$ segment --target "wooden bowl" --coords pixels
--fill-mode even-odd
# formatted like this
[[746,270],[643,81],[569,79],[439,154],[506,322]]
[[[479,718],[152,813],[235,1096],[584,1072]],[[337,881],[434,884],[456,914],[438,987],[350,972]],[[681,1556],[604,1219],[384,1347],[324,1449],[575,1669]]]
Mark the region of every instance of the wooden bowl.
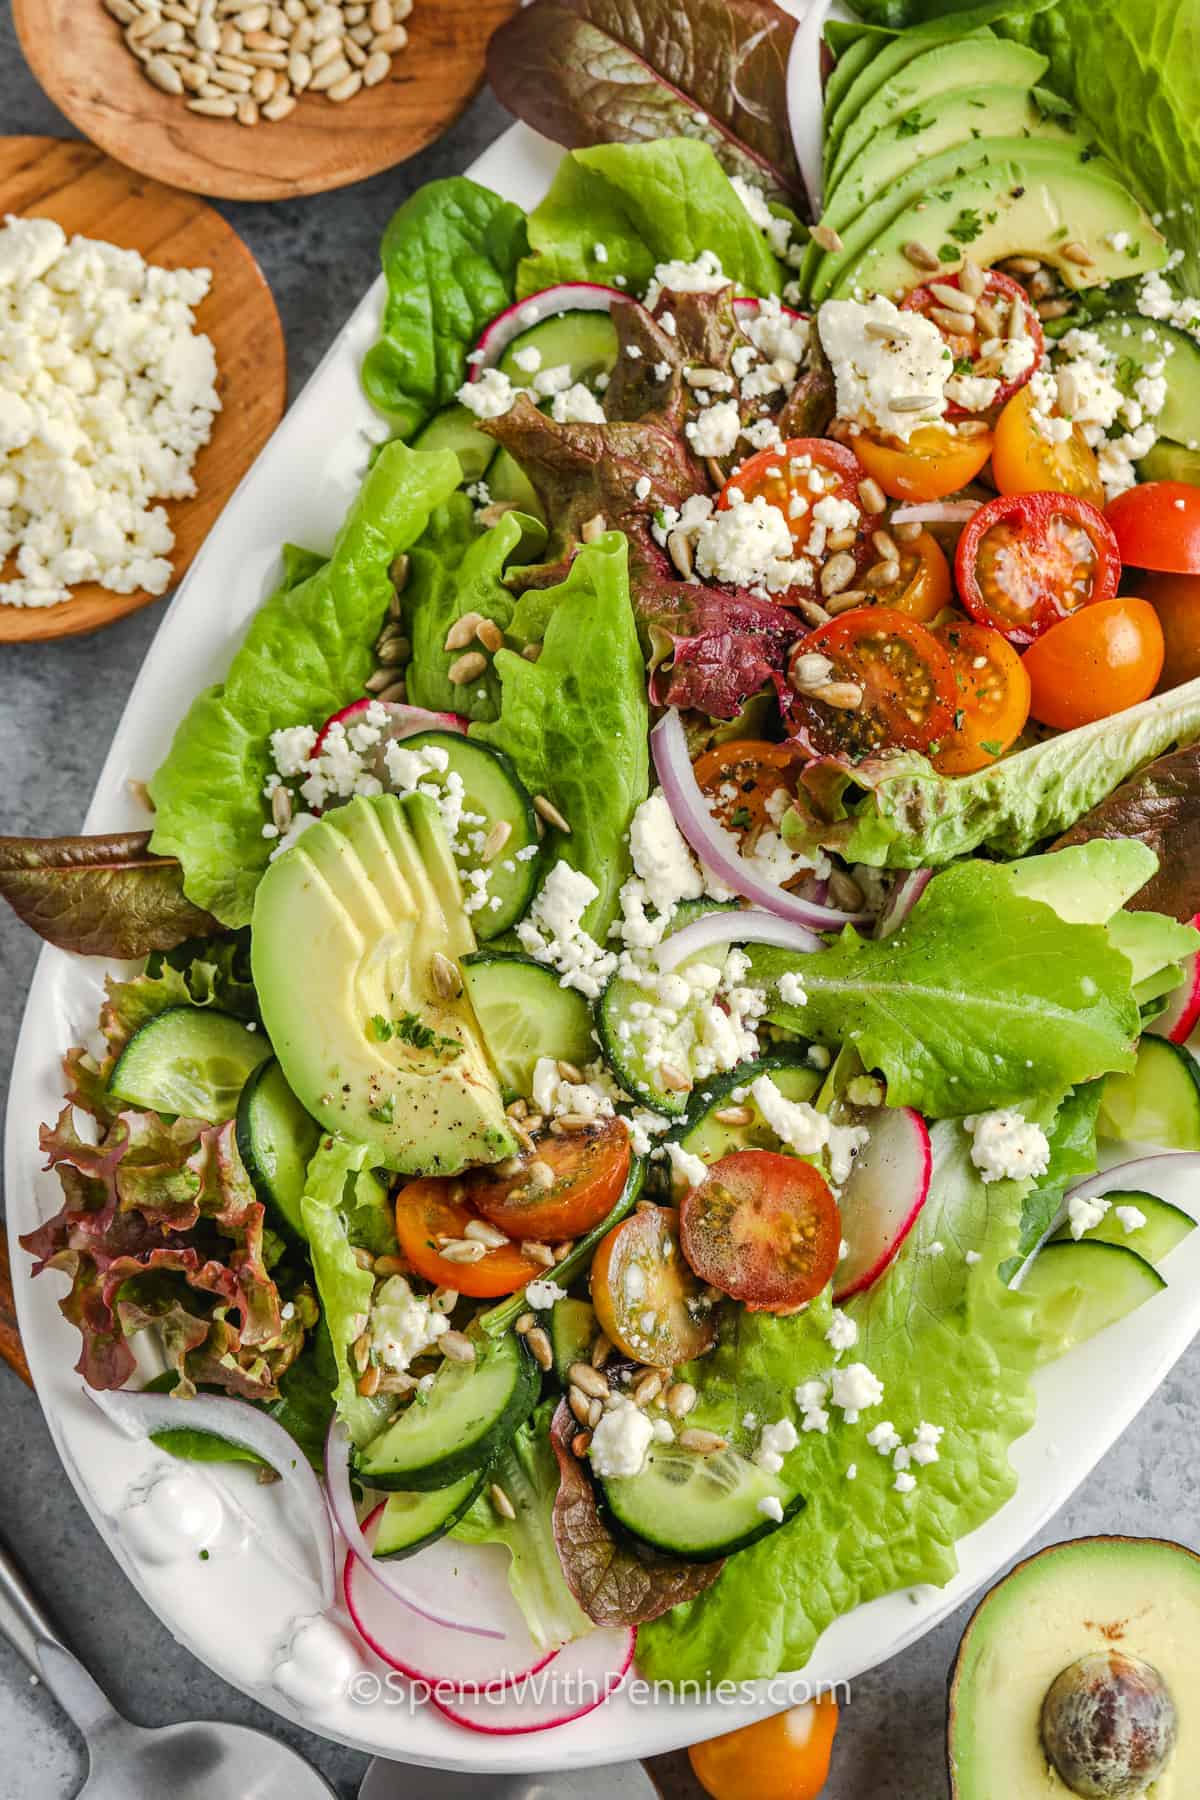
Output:
[[21,46],[39,82],[56,105],[85,134],[116,159],[159,180],[195,193],[237,200],[272,200],[337,189],[387,169],[423,148],[450,127],[483,83],[485,47],[492,32],[515,11],[519,0],[418,0],[407,22],[409,46],[395,56],[391,77],[340,105],[310,93],[284,121],[246,126],[189,112],[183,98],[165,95],[149,82],[123,40],[121,28],[98,0],[14,0],[14,18]]
[[[196,310],[197,328],[212,338],[218,365],[218,391],[224,407],[214,420],[211,439],[194,464],[195,498],[165,503],[176,540],[169,557],[178,583],[233,491],[277,425],[286,405],[286,356],[281,324],[269,287],[249,250],[228,224],[209,205],[122,168],[89,144],[41,137],[0,137],[0,213],[55,219],[66,232],[112,242],[164,267],[207,267],[213,272],[212,290]],[[116,594],[91,583],[75,586],[71,599],[51,607],[0,606],[0,643],[51,639],[95,630],[159,598],[148,593]],[[16,574],[12,561],[0,568],[0,578]]]

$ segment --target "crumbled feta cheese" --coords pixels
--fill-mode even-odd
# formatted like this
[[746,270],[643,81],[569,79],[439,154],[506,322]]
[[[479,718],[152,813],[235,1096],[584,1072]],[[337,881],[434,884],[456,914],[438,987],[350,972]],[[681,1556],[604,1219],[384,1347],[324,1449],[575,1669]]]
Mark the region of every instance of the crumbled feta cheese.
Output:
[[486,370],[477,380],[464,383],[457,392],[456,399],[480,420],[494,419],[507,414],[511,409],[520,390],[515,389],[508,375],[493,367]]
[[575,383],[566,389],[555,394],[552,406],[552,416],[558,423],[606,423],[606,416],[602,406],[584,383]]
[[985,1183],[1001,1179],[1019,1179],[1044,1175],[1049,1163],[1049,1145],[1045,1132],[1036,1124],[1025,1120],[1020,1113],[1009,1108],[965,1118],[964,1125],[973,1137],[971,1159]]
[[780,998],[785,1004],[800,1007],[807,1005],[807,996],[800,974],[790,970],[784,972],[777,982],[777,990]]
[[847,1468],[845,1472],[845,1479],[852,1481],[856,1479],[858,1471],[856,1463],[851,1463]]
[[661,790],[655,790],[636,810],[630,828],[630,849],[636,875],[644,885],[646,898],[664,918],[668,919],[680,901],[700,898],[704,891],[703,878],[676,823],[668,803]]
[[833,1405],[843,1410],[849,1423],[853,1423],[860,1413],[879,1404],[883,1398],[884,1386],[865,1363],[859,1362],[843,1368],[834,1368],[831,1379],[831,1400]]
[[608,977],[616,970],[617,956],[604,950],[582,929],[582,916],[600,891],[589,877],[560,860],[552,867],[531,906],[529,915],[515,927],[523,948],[537,960],[550,964],[560,974],[560,985],[576,989],[588,998],[597,999]]
[[514,364],[525,373],[532,374],[541,368],[543,358],[540,350],[534,345],[529,345],[515,352],[513,358]]
[[969,375],[954,375],[946,382],[944,391],[947,400],[960,406],[968,413],[979,413],[988,409],[993,403],[1001,385],[997,378]]
[[707,1166],[700,1157],[686,1151],[680,1143],[671,1141],[665,1147],[674,1182],[677,1187],[693,1190],[701,1186],[707,1178]]
[[[944,388],[953,370],[953,358],[937,325],[916,312],[901,312],[891,301],[879,295],[869,301],[827,301],[819,310],[817,323],[821,341],[830,362],[836,384],[838,415],[907,441],[919,426],[942,417],[946,409]],[[920,411],[893,410],[895,399],[924,396],[929,404]]]
[[1130,1234],[1145,1227],[1147,1220],[1145,1213],[1139,1208],[1133,1205],[1123,1204],[1116,1206],[1114,1214],[1125,1233]]
[[826,1340],[834,1350],[836,1355],[854,1347],[858,1340],[859,1330],[857,1323],[841,1310],[834,1307],[831,1324],[825,1335]]
[[913,1440],[908,1449],[908,1454],[911,1460],[921,1466],[927,1466],[939,1461],[939,1445],[945,1433],[945,1428],[922,1421],[919,1425]]
[[549,1118],[571,1115],[592,1120],[613,1116],[614,1108],[612,1097],[589,1081],[574,1082],[563,1077],[554,1058],[542,1057],[535,1062],[532,1080],[532,1098],[536,1110]]
[[1068,1203],[1068,1215],[1072,1239],[1079,1241],[1086,1233],[1100,1224],[1110,1209],[1112,1203],[1102,1197],[1073,1196]]
[[893,1486],[896,1491],[906,1495],[912,1492],[917,1485],[915,1477],[906,1470],[896,1474]]
[[809,348],[811,328],[809,322],[798,315],[786,313],[777,298],[770,297],[760,301],[756,310],[742,325],[743,332],[766,360],[774,364],[783,361],[790,362],[797,371],[805,359]]
[[782,1469],[784,1456],[795,1448],[799,1442],[799,1436],[793,1423],[787,1419],[782,1419],[763,1427],[754,1460],[757,1465],[770,1473],[777,1473]]
[[278,730],[271,734],[270,740],[273,759],[279,775],[285,778],[295,777],[303,773],[315,745],[318,732],[311,726],[297,726]]
[[404,1276],[396,1275],[389,1278],[379,1290],[370,1313],[371,1352],[373,1359],[390,1371],[403,1372],[423,1353],[432,1348],[449,1327],[450,1319],[433,1310],[429,1298],[415,1295]]
[[782,1503],[777,1496],[769,1495],[760,1499],[757,1504],[757,1511],[774,1522],[782,1523],[784,1516]]
[[717,292],[729,285],[729,279],[723,272],[720,261],[715,252],[706,249],[693,261],[673,260],[658,265],[645,295],[645,305],[653,310],[663,289],[678,293],[708,293]]
[[648,1416],[625,1397],[618,1397],[593,1430],[589,1454],[593,1470],[601,1479],[634,1477],[642,1472],[654,1434],[653,1425]]
[[696,456],[720,458],[731,454],[736,446],[742,428],[737,401],[724,399],[702,410],[696,420],[687,422],[684,431]]
[[969,1266],[975,1266],[982,1260],[980,1252],[969,1250],[965,1254],[965,1263]]
[[781,593],[794,584],[807,585],[814,572],[811,560],[795,557],[791,530],[782,511],[768,502],[764,495],[757,495],[751,500],[740,499],[703,520],[696,535],[696,565],[701,576],[767,593]]
[[548,1311],[560,1300],[566,1298],[568,1291],[552,1280],[547,1278],[530,1281],[524,1291],[524,1298],[529,1307],[536,1311]]
[[593,246],[593,257],[596,262],[603,265],[608,263],[609,259],[609,254],[606,245],[602,242],[596,242]]
[[901,1438],[891,1421],[883,1421],[867,1433],[867,1443],[881,1455],[890,1457],[901,1444]]
[[209,337],[194,331],[194,310],[210,289],[210,271],[151,267],[136,252],[80,237],[69,240],[53,220],[8,217],[0,231],[0,566],[12,555],[17,573],[0,584],[0,601],[11,605],[50,606],[69,599],[71,586],[91,580],[110,592],[162,594],[171,583],[174,536],[165,509],[151,502],[196,494],[192,471],[197,453],[209,441],[214,416],[221,409],[214,352]]
[[635,497],[639,502],[643,502],[649,497],[652,490],[652,482],[649,476],[641,476],[636,483],[634,490]]
[[835,1126],[827,1114],[819,1112],[808,1102],[787,1100],[770,1076],[760,1076],[751,1085],[751,1094],[766,1123],[787,1146],[804,1157],[828,1149],[832,1181],[839,1186],[848,1178],[855,1156],[868,1141],[869,1133],[863,1126]]

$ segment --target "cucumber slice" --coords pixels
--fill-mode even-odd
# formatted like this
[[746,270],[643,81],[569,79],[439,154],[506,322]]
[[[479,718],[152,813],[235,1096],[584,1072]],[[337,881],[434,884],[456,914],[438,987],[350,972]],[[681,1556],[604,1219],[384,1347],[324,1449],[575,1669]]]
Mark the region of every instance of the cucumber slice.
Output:
[[792,1494],[780,1477],[759,1467],[732,1447],[706,1458],[672,1444],[652,1444],[644,1469],[637,1476],[602,1480],[601,1487],[607,1507],[619,1524],[646,1544],[686,1560],[709,1561],[742,1550],[778,1529],[780,1524],[759,1510],[763,1499],[777,1499],[786,1521],[806,1504],[802,1494]]
[[484,1468],[532,1412],[539,1390],[539,1372],[514,1333],[492,1339],[476,1338],[476,1360],[470,1364],[444,1360],[423,1404],[415,1402],[360,1452],[355,1463],[356,1475],[365,1485],[384,1491],[441,1489],[459,1481],[466,1475]]
[[[537,372],[569,366],[573,382],[593,382],[597,376],[610,373],[616,364],[618,349],[616,329],[608,312],[572,310],[547,318],[513,339],[501,356],[497,367],[517,385],[531,385]],[[522,367],[520,357],[535,349],[541,360],[532,371]]]
[[418,432],[412,442],[412,448],[427,451],[450,449],[458,456],[464,485],[482,480],[498,453],[497,441],[479,430],[475,415],[460,403],[437,412]]
[[272,1054],[270,1043],[262,1032],[250,1032],[242,1021],[214,1009],[183,1006],[169,1008],[139,1028],[125,1047],[108,1079],[108,1093],[131,1105],[171,1116],[223,1123],[235,1117],[241,1092],[251,1073]]
[[[689,1110],[693,1090],[675,1090],[662,1085],[656,1073],[661,1063],[650,1064],[628,1035],[628,1028],[639,1016],[631,1010],[647,1001],[647,991],[617,974],[609,980],[596,1006],[596,1028],[603,1053],[621,1087],[639,1104],[667,1117],[683,1117]],[[736,904],[700,900],[679,905],[665,934],[667,938],[699,917],[715,911],[732,909]],[[668,1031],[661,1048],[661,1062],[686,1070],[691,1062],[683,1026]],[[692,962],[706,962],[722,968],[729,945],[700,952],[679,966],[680,973]]]
[[[733,1090],[742,1091],[761,1075],[768,1075],[788,1101],[813,1101],[822,1084],[823,1076],[809,1064],[781,1054],[745,1064],[705,1086],[691,1108],[688,1122],[669,1133],[685,1150],[711,1164],[732,1153],[749,1148],[777,1150],[780,1146],[778,1137],[765,1122],[752,1098],[747,1094],[743,1103],[731,1100]],[[714,1115],[735,1104],[744,1104],[754,1112],[753,1122],[740,1126],[722,1122]]]
[[[1085,1232],[1081,1242],[1102,1242],[1130,1248],[1156,1266],[1196,1228],[1196,1220],[1180,1208],[1155,1196],[1139,1191],[1113,1190],[1102,1196],[1112,1203],[1110,1209],[1100,1224]],[[1127,1233],[1116,1215],[1117,1207],[1134,1207],[1145,1216],[1145,1225]],[[1070,1240],[1070,1226],[1063,1226],[1053,1241]]]
[[237,1108],[236,1136],[239,1153],[260,1201],[291,1236],[306,1239],[301,1208],[307,1166],[316,1149],[321,1130],[293,1094],[278,1062],[274,1059],[259,1064],[242,1089]]
[[550,1335],[556,1376],[564,1389],[569,1385],[569,1370],[575,1362],[589,1362],[598,1329],[595,1311],[589,1302],[569,1297],[555,1302],[550,1318]]
[[[434,747],[444,750],[448,758],[447,776],[456,775],[462,780],[464,813],[476,816],[482,824],[464,819],[457,840],[474,846],[470,857],[455,857],[461,872],[488,870],[488,903],[469,914],[477,938],[483,942],[510,928],[526,912],[538,881],[540,841],[532,801],[506,755],[457,733],[432,730],[404,739],[404,749],[416,750]],[[509,834],[501,851],[485,864],[482,853],[487,836],[500,823],[508,824]],[[472,891],[468,879],[463,885],[469,903]]]
[[1078,1242],[1053,1240],[1044,1246],[1023,1281],[1021,1292],[1037,1304],[1036,1326],[1041,1339],[1038,1361],[1044,1365],[1121,1319],[1168,1286],[1166,1281],[1150,1263],[1128,1246],[1084,1239]]
[[505,1102],[531,1095],[534,1065],[540,1057],[551,1057],[582,1065],[594,1055],[590,1007],[576,990],[563,988],[555,971],[521,953],[487,950],[465,957],[460,964],[466,989],[502,1087]]
[[1165,1038],[1149,1035],[1140,1040],[1135,1071],[1127,1075],[1109,1075],[1105,1082],[1097,1126],[1100,1135],[1126,1141],[1154,1144],[1169,1150],[1200,1150],[1200,1072],[1190,1052]]
[[445,1535],[472,1506],[487,1480],[488,1468],[480,1468],[446,1487],[426,1492],[396,1491],[389,1495],[376,1531],[373,1554],[376,1559],[400,1559],[411,1555]]

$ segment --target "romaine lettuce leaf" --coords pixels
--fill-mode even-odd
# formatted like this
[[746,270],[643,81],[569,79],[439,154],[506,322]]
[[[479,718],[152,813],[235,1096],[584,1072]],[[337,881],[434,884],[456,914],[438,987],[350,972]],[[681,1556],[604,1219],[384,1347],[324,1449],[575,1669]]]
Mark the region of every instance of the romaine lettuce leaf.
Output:
[[271,768],[270,733],[280,727],[315,724],[360,695],[373,666],[372,644],[393,590],[388,572],[393,559],[418,539],[435,507],[448,498],[461,479],[457,458],[448,452],[422,454],[393,443],[381,452],[350,509],[329,560],[295,584],[295,575],[313,563],[290,565],[285,583],[253,617],[224,682],[199,694],[178,728],[169,754],[149,785],[158,814],[151,844],[156,853],[178,856],[188,898],[231,927],[250,923],[254,891],[269,858],[270,844],[263,837],[262,787]]
[[[959,1124],[944,1121],[931,1129],[935,1171],[927,1203],[888,1274],[844,1309],[859,1327],[859,1341],[844,1360],[864,1362],[884,1385],[883,1401],[851,1426],[832,1410],[828,1432],[807,1432],[785,1462],[785,1477],[807,1496],[804,1509],[771,1537],[731,1558],[712,1589],[639,1630],[638,1665],[651,1680],[750,1679],[802,1667],[831,1620],[884,1593],[922,1581],[944,1586],[957,1570],[954,1542],[993,1515],[1016,1489],[1008,1448],[1034,1421],[1030,1377],[1038,1351],[1030,1301],[1008,1291],[996,1277],[997,1265],[1014,1252],[1026,1182],[983,1182],[970,1161],[971,1138]],[[760,1420],[777,1418],[793,1385],[827,1372],[834,1358],[822,1335],[829,1315],[815,1307],[794,1321],[738,1312],[735,1341],[717,1348],[737,1366],[739,1393],[765,1395],[757,1409]],[[913,1470],[918,1484],[911,1494],[896,1491],[893,1461],[867,1444],[869,1430],[889,1420],[907,1445],[923,1421],[944,1428],[936,1462]]]
[[1094,1080],[1067,1093],[1047,1133],[1050,1154],[1048,1168],[1025,1198],[1017,1250],[999,1266],[1000,1279],[1008,1283],[1037,1245],[1057,1213],[1067,1189],[1097,1169],[1097,1121],[1104,1083]]
[[[562,159],[549,191],[527,221],[531,254],[521,262],[517,275],[518,295],[525,296],[560,282],[600,280],[611,285],[619,275],[632,295],[640,296],[651,280],[656,264],[676,259],[692,261],[706,248],[715,252],[726,275],[745,293],[762,296],[779,294],[783,284],[783,270],[708,145],[684,137],[637,145],[607,144],[572,152]],[[598,243],[605,247],[606,261],[598,266],[594,252]]]
[[817,760],[804,771],[802,802],[783,817],[781,833],[795,848],[825,846],[855,862],[898,868],[942,865],[983,846],[1005,856],[1022,856],[1047,837],[1061,833],[1147,761],[1179,743],[1200,738],[1200,678],[1115,715],[1051,738],[974,774],[958,778],[938,775],[924,757],[914,752],[865,760],[853,767],[828,759]]
[[551,606],[539,659],[534,663],[505,648],[493,660],[501,685],[500,717],[494,722],[472,725],[470,735],[507,753],[529,792],[549,798],[571,827],[570,836],[558,835],[556,856],[590,877],[600,891],[584,917],[585,928],[602,943],[618,907],[618,892],[629,871],[628,836],[633,813],[648,793],[648,711],[644,668],[629,590],[626,540],[620,533],[610,532],[581,550],[562,586],[545,592],[541,603]]
[[365,357],[361,379],[370,401],[390,416],[399,435],[408,438],[434,411],[450,402],[466,377],[465,357],[484,327],[513,301],[516,265],[527,250],[524,215],[518,207],[464,176],[426,183],[394,214],[383,236],[381,258],[388,288],[380,339]]
[[332,1390],[339,1415],[360,1448],[378,1432],[390,1404],[386,1397],[376,1400],[359,1395],[352,1353],[354,1343],[366,1328],[374,1289],[375,1276],[358,1262],[347,1222],[345,1199],[348,1187],[366,1172],[370,1154],[365,1146],[326,1136],[309,1164],[301,1210],[323,1316],[332,1348],[336,1380]]
[[890,1105],[910,1105],[928,1117],[952,1117],[1023,1103],[1029,1095],[1055,1095],[1110,1071],[1131,1070],[1141,1022],[1132,992],[1130,963],[1110,942],[1104,925],[1066,922],[1048,905],[1017,892],[1018,880],[1002,865],[971,860],[941,872],[933,879],[904,925],[885,940],[866,941],[850,926],[828,951],[806,956],[767,947],[752,951],[752,979],[775,997],[779,978],[788,970],[800,975],[808,1001],[799,1007],[773,999],[767,1016],[775,1023],[823,1044],[853,1045],[868,1068],[884,1072]]

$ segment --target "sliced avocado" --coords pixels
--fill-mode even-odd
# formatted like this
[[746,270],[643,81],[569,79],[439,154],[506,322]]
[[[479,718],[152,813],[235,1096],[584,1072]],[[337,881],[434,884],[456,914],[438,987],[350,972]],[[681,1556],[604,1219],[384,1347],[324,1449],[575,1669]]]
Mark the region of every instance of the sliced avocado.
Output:
[[1150,321],[1138,315],[1113,314],[1088,327],[1117,358],[1114,378],[1125,393],[1133,394],[1135,381],[1144,374],[1148,365],[1162,364],[1161,372],[1167,383],[1166,400],[1153,422],[1162,437],[1180,445],[1200,443],[1200,345],[1186,332],[1166,324]]
[[1118,912],[1108,923],[1109,940],[1131,963],[1135,987],[1163,970],[1175,968],[1197,950],[1197,939],[1193,929],[1156,912]]
[[855,79],[886,45],[887,41],[868,30],[846,47],[837,58],[825,87],[824,96],[824,115],[827,122],[832,122],[842,99]]
[[1138,466],[1138,473],[1143,481],[1173,480],[1200,486],[1200,448],[1169,441],[1165,437],[1159,439]]
[[[1096,1537],[1050,1547],[1018,1565],[978,1606],[963,1635],[949,1690],[947,1746],[952,1800],[1071,1800],[1073,1793],[1115,1800],[1149,1791],[1161,1800],[1181,1800],[1193,1791],[1200,1751],[1200,1557],[1179,1545],[1160,1540]],[[1137,1719],[1139,1751],[1121,1738],[1126,1721]],[[1065,1736],[1077,1745],[1075,1765],[1064,1752]],[[1057,1769],[1047,1751],[1047,1742],[1061,1760]]]
[[1047,59],[1013,40],[969,36],[925,50],[884,82],[851,118],[835,149],[827,154],[826,185],[832,189],[863,147],[901,116],[923,106],[932,112],[944,94],[977,85],[1033,87],[1047,70]]
[[[948,190],[973,170],[986,170],[1009,159],[1025,159],[1028,153],[1064,155],[1068,163],[1092,157],[1089,142],[1060,128],[1061,135],[1031,139],[1022,136],[962,142],[909,169],[867,205],[839,232],[844,248],[818,255],[808,288],[814,303],[837,292],[838,280],[898,216],[912,207],[925,207],[927,197]],[[906,261],[905,288],[930,277]],[[923,223],[918,223],[914,235],[934,253],[941,247],[926,236]],[[1111,180],[1116,180],[1114,171],[1098,163]]]
[[1085,845],[1069,846],[1056,853],[1020,859],[1008,865],[1006,872],[1016,895],[1046,903],[1068,924],[1107,924],[1155,873],[1159,862],[1154,852],[1139,839],[1093,840]]
[[[1019,155],[981,166],[927,194],[900,213],[851,266],[843,270],[833,289],[834,298],[872,292],[900,296],[913,286],[914,269],[904,254],[904,245],[916,237],[929,246],[947,271],[957,269],[968,252],[983,267],[1016,254],[1034,255],[1055,268],[1067,288],[1078,289],[1156,269],[1166,260],[1166,244],[1134,196],[1092,162],[1073,162],[1048,141]],[[1063,255],[1063,246],[1084,244],[1093,260],[1085,265]],[[1109,240],[1127,232],[1130,249],[1117,253]]]
[[469,1164],[496,1161],[517,1148],[469,1003],[462,994],[446,998],[435,984],[433,958],[454,963],[475,946],[434,804],[426,796],[356,798],[325,816],[270,866],[256,893],[252,935],[252,967],[266,1030],[295,1097],[325,1129],[370,1145],[374,1161],[397,1173],[452,1174]]
[[[826,171],[830,170],[850,124],[884,85],[893,79],[910,63],[941,43],[962,39],[962,32],[954,30],[953,24],[942,21],[906,30],[888,42],[858,71],[833,111],[827,114],[825,161]],[[995,33],[986,27],[970,35],[972,41],[995,38]]]

